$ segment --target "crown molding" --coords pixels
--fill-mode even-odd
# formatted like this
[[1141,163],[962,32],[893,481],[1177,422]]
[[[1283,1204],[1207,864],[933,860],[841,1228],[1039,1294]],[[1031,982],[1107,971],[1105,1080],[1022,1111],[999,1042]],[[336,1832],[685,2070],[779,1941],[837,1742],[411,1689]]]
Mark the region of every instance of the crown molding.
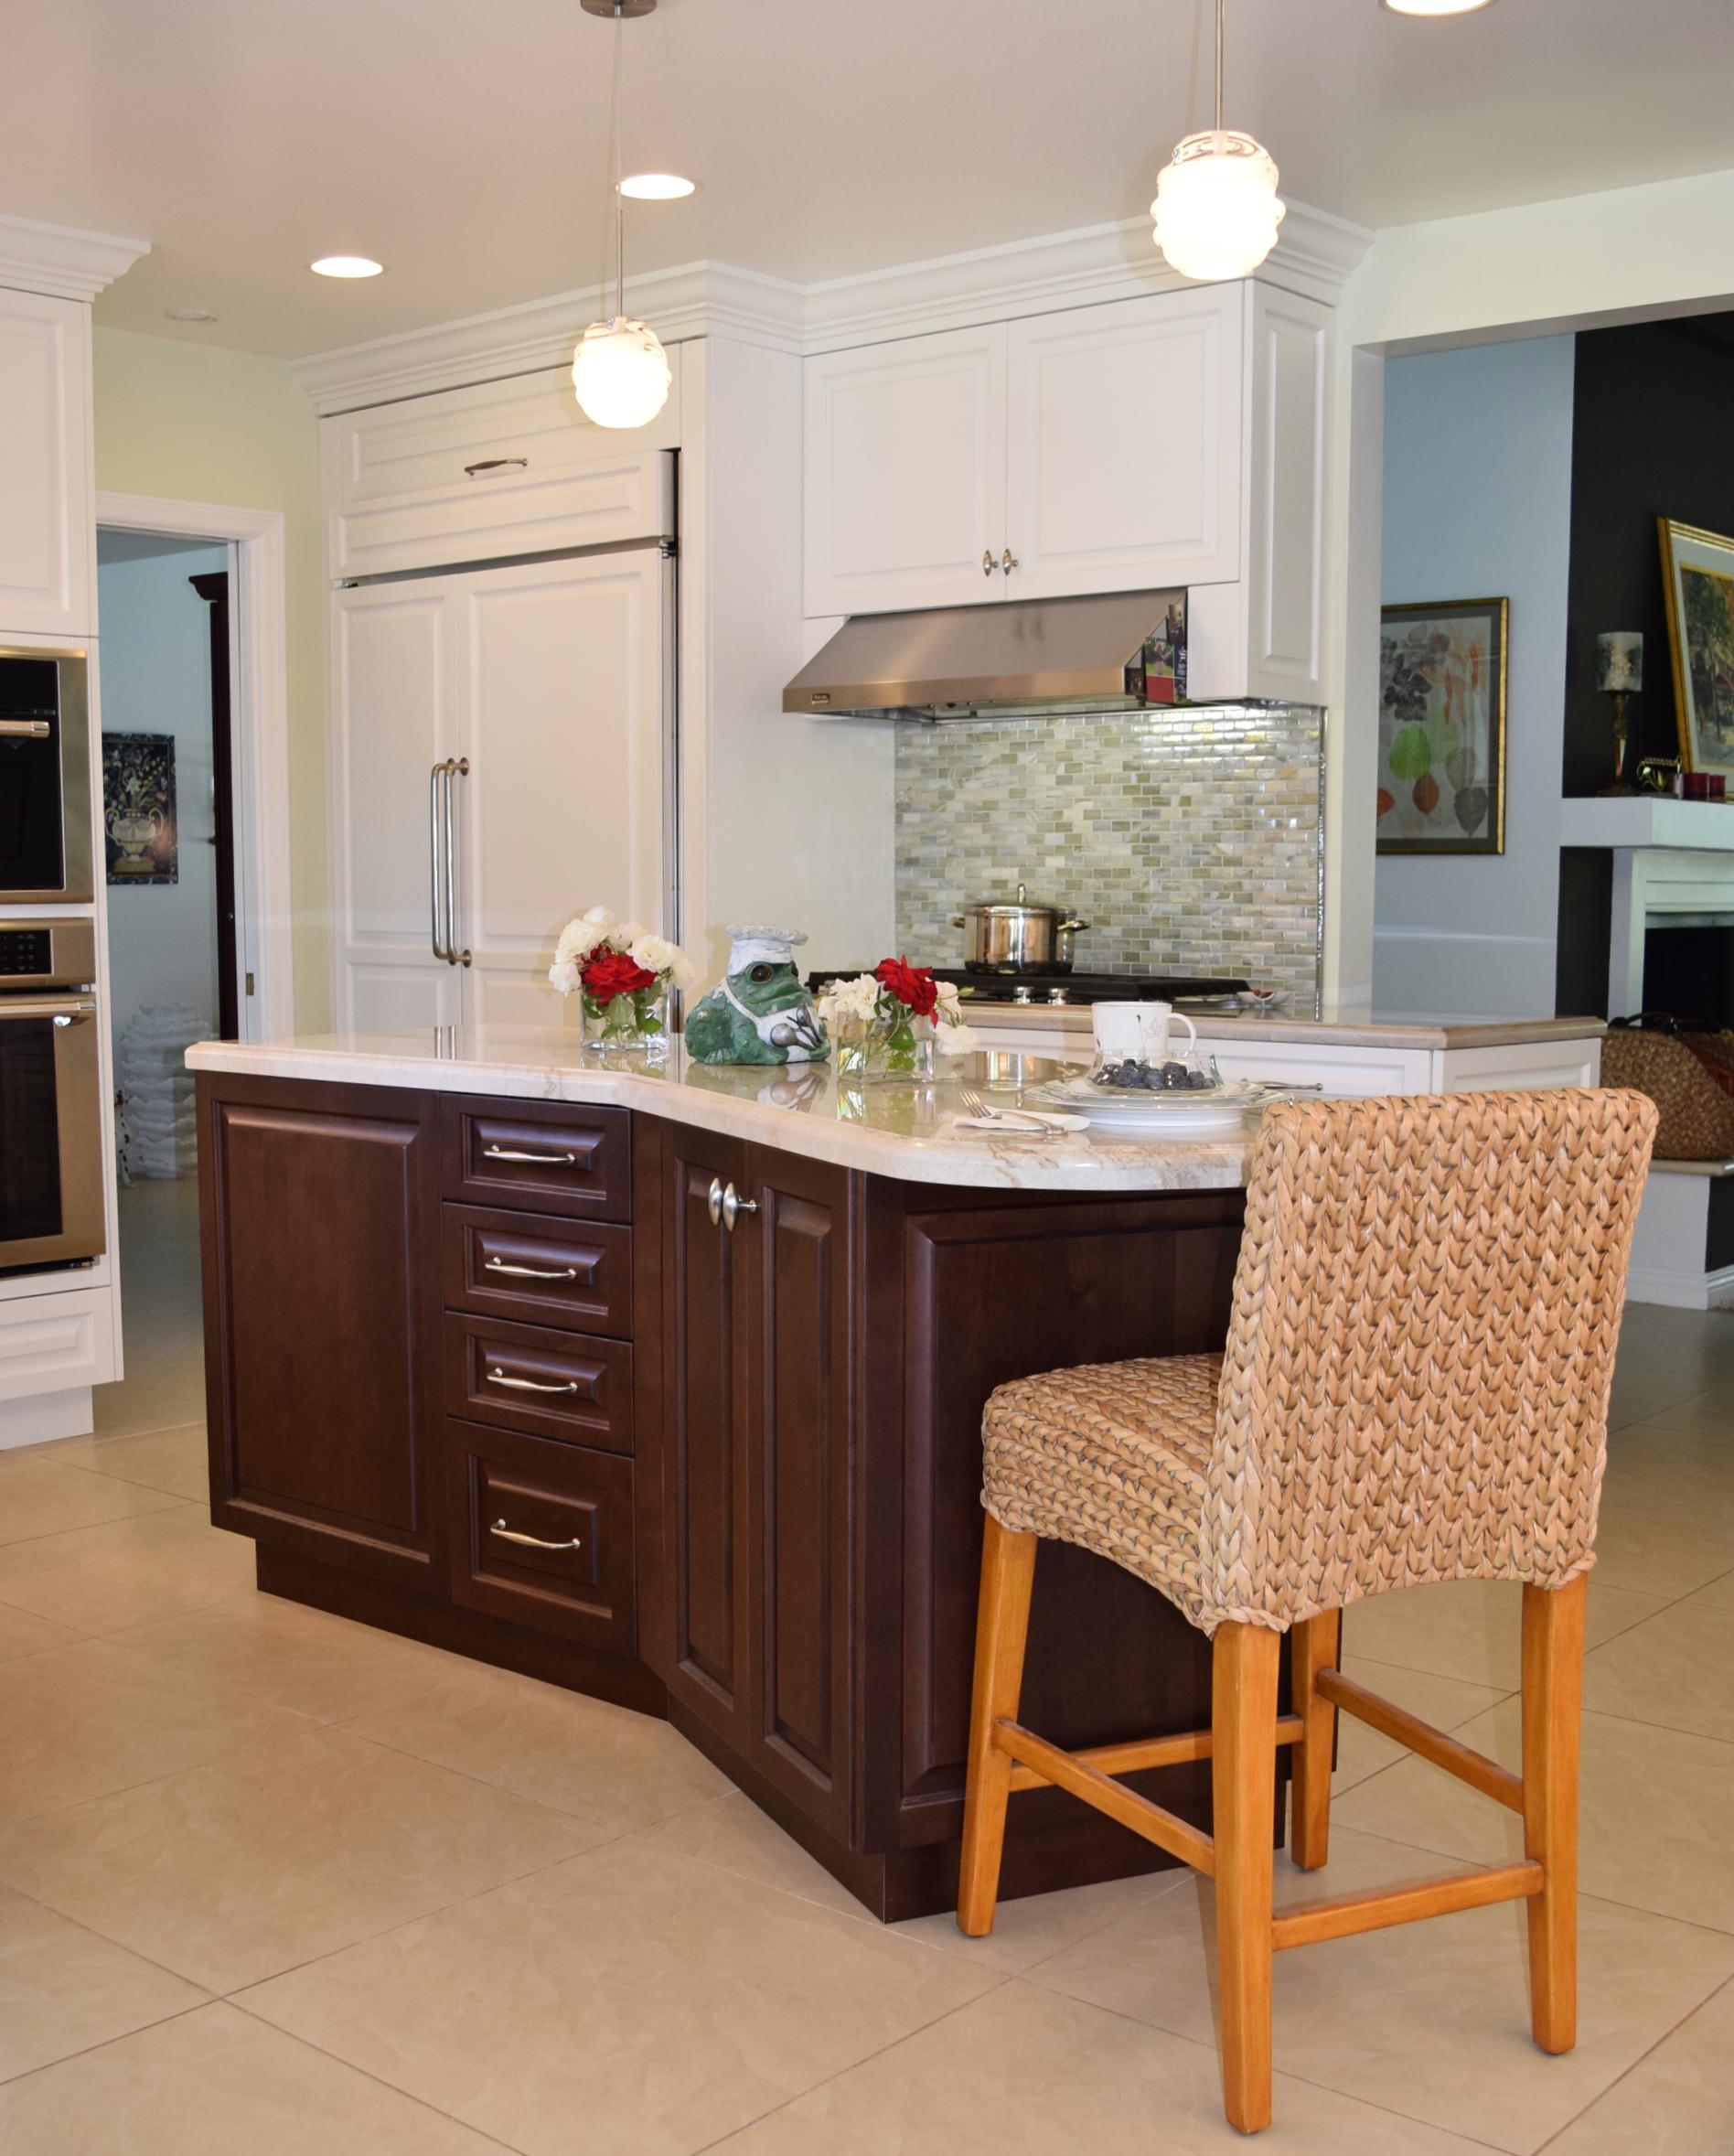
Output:
[[150,250],[150,242],[0,215],[0,285],[89,303]]
[[[626,299],[631,312],[650,322],[665,345],[716,333],[795,353],[821,351],[1185,287],[1154,247],[1148,218],[1092,226],[805,286],[719,263],[697,263],[627,280]],[[323,415],[562,364],[579,335],[605,306],[600,287],[591,286],[528,304],[311,356],[296,363],[295,374]],[[1258,274],[1262,282],[1331,305],[1372,242],[1369,230],[1290,201],[1276,250]]]

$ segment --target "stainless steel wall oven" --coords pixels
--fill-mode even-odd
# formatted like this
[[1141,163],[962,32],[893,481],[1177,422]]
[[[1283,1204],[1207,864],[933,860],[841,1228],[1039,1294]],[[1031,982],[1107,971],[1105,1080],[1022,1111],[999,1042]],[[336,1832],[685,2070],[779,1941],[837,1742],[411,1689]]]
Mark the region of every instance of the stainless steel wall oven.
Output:
[[90,921],[0,918],[0,1272],[89,1264],[105,1250],[104,1196],[107,1166],[103,1128],[94,928]]
[[94,895],[91,828],[91,776],[86,660],[82,651],[0,646],[0,902],[91,901]]

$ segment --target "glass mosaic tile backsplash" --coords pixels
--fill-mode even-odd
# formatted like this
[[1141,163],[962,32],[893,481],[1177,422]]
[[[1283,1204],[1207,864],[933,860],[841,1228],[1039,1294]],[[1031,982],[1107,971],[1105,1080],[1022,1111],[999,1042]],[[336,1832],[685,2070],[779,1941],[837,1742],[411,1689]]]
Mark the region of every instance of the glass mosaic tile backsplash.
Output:
[[1033,900],[1065,905],[1094,925],[1076,939],[1078,969],[1235,974],[1289,990],[1304,1009],[1318,994],[1322,712],[1307,706],[1279,706],[1255,711],[1205,707],[926,724],[899,723],[896,745],[896,912],[898,948],[921,963],[961,964],[962,939],[950,918],[964,904],[1012,894],[1022,879]]

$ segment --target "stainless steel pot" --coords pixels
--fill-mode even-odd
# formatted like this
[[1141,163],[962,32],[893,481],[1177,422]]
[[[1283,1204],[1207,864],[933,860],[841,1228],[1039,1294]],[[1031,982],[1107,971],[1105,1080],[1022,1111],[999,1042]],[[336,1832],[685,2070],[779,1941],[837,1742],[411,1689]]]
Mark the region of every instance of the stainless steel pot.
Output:
[[1018,884],[1015,901],[984,901],[971,906],[952,918],[952,925],[966,929],[965,970],[1000,973],[1041,972],[1070,972],[1074,960],[1074,934],[1087,929],[1091,924],[1056,906],[1032,904],[1026,900],[1026,885]]

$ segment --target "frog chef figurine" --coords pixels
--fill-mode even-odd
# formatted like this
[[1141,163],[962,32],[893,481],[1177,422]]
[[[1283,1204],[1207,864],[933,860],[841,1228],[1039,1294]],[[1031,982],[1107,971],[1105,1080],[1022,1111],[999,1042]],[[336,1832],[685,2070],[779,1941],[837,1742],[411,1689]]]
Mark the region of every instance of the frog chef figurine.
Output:
[[702,997],[686,1019],[684,1039],[689,1057],[700,1062],[744,1065],[797,1063],[820,1059],[829,1054],[828,1037],[793,960],[793,949],[808,941],[805,934],[767,925],[729,926],[730,950],[724,979]]

